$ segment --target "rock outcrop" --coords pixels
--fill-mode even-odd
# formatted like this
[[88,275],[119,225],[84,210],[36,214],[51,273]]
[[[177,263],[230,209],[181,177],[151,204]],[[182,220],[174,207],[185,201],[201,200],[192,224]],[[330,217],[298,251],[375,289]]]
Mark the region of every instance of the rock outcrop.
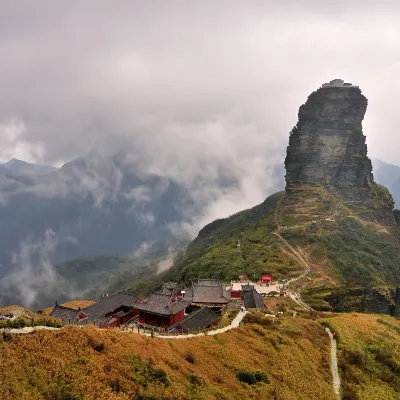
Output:
[[367,157],[367,148],[362,130],[362,123],[367,107],[367,100],[358,87],[339,80],[334,80],[312,93],[305,104],[300,107],[298,117],[298,122],[291,132],[285,163],[286,171],[286,185],[289,190],[293,185],[312,184],[318,184],[346,188],[358,188],[369,187],[373,181],[371,160]]
[[285,161],[286,175],[286,190],[290,191],[301,185],[321,185],[335,192],[361,217],[367,220],[374,220],[390,227],[397,226],[393,214],[394,201],[387,189],[375,183],[372,172],[372,164],[367,155],[366,139],[362,130],[362,123],[367,107],[368,102],[359,87],[336,79],[322,86],[308,97],[307,102],[300,107],[298,115],[298,122],[291,132]]

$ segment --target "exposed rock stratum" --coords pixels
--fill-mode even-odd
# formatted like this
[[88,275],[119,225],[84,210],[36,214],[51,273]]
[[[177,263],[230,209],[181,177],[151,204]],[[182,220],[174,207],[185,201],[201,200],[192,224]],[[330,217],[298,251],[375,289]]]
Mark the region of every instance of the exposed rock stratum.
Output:
[[394,201],[392,197],[385,187],[375,184],[372,172],[372,164],[367,154],[366,138],[362,129],[362,125],[368,102],[359,87],[339,79],[335,79],[323,85],[309,96],[305,104],[300,107],[298,115],[298,122],[291,132],[285,161],[286,175],[286,190],[290,191],[301,185],[319,185],[337,192],[351,207],[363,205],[366,210],[363,216],[368,219],[373,219],[386,225],[395,226],[395,220],[393,214]]
[[367,107],[367,100],[358,87],[350,84],[344,84],[343,81],[336,80],[327,85],[324,85],[309,96],[307,102],[300,107],[298,115],[298,122],[291,132],[285,163],[286,169],[286,182],[288,189],[294,184],[319,184],[347,188],[354,188],[369,187],[373,181],[371,160],[367,157],[367,147],[362,130],[362,123]]

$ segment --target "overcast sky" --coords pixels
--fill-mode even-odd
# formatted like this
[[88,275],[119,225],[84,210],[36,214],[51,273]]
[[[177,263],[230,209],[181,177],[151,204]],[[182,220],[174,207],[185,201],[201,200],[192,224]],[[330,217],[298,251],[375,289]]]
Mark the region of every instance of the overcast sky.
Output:
[[400,117],[397,107],[400,94],[400,5],[399,1],[337,1],[331,6],[322,1],[250,1],[104,1],[6,1],[0,0],[0,163],[15,157],[27,160],[59,165],[94,148],[109,151],[123,149],[140,158],[149,169],[180,178],[213,169],[216,164],[233,169],[244,176],[257,175],[250,184],[268,179],[264,172],[268,166],[284,155],[290,130],[296,122],[298,109],[312,91],[333,78],[342,78],[359,86],[369,101],[364,127],[370,154],[399,165]]

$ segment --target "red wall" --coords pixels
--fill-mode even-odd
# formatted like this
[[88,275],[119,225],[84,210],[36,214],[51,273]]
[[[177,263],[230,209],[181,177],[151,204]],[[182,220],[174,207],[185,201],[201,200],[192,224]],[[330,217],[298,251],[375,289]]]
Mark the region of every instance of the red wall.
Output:
[[100,328],[115,328],[120,326],[118,319],[112,324],[108,325],[109,324],[103,323],[101,326],[100,324]]
[[231,298],[239,298],[241,297],[240,292],[241,291],[231,291]]
[[[165,317],[163,322],[162,325],[163,328],[168,328],[173,324],[183,319],[184,317],[184,310],[181,310],[180,312],[176,314],[169,318]],[[142,323],[149,323],[147,322],[153,318],[149,314],[149,317],[145,312],[139,311],[139,322]],[[159,317],[160,324],[163,317]]]
[[132,309],[131,312],[122,318],[122,323],[124,324],[134,317],[138,315],[138,310],[134,309]]
[[164,328],[168,328],[175,323],[181,321],[184,317],[184,310],[181,310],[180,312],[172,316],[169,320],[169,324],[164,324]]

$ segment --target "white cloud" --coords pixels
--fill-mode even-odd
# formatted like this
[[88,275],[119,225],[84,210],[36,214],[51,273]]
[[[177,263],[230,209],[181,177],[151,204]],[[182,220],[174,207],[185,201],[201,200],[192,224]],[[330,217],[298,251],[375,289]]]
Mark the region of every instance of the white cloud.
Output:
[[62,286],[59,277],[55,271],[51,259],[54,253],[61,242],[75,243],[75,238],[68,237],[61,240],[56,233],[49,229],[44,234],[44,238],[36,239],[28,238],[20,244],[19,252],[13,254],[12,269],[10,273],[0,279],[0,291],[3,296],[23,299],[24,303],[27,307],[34,305],[40,296],[51,296],[55,294],[62,295]]
[[41,144],[33,143],[28,140],[24,140],[23,136],[26,132],[26,127],[23,122],[12,118],[9,122],[0,123],[0,163],[3,163],[13,158],[20,159],[29,162],[34,162],[44,156],[44,148]]

